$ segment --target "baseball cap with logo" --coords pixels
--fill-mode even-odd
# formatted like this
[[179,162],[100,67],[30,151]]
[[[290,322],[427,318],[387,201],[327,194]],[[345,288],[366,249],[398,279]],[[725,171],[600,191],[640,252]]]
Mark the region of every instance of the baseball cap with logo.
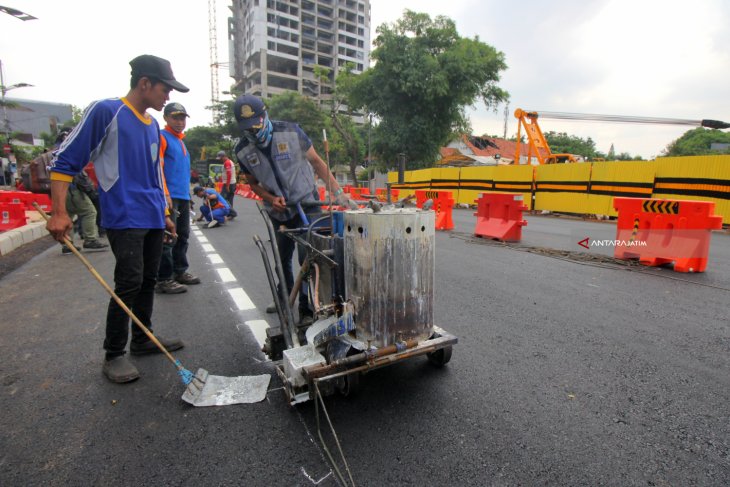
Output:
[[236,121],[237,119],[238,127],[242,130],[248,130],[252,128],[257,128],[263,125],[266,114],[266,107],[261,99],[253,95],[246,94],[239,97],[235,101],[233,110]]
[[182,104],[175,102],[165,105],[163,114],[164,116],[183,115],[189,117],[189,115]]
[[175,90],[182,92],[189,92],[188,88],[176,80],[173,74],[170,63],[168,60],[152,55],[145,54],[135,58],[129,63],[132,68],[132,75],[144,76],[157,79],[168,85]]

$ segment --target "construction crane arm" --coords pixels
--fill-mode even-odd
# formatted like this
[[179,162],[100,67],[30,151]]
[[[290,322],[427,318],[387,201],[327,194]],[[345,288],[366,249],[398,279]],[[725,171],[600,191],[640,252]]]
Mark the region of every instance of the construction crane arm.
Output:
[[696,120],[650,117],[588,114],[523,110],[518,108],[515,112],[515,116],[518,120],[518,142],[516,148],[515,163],[519,164],[520,152],[520,143],[521,129],[524,128],[527,138],[529,149],[528,157],[536,156],[540,164],[552,163],[564,160],[574,162],[573,156],[569,154],[552,154],[548,144],[542,133],[537,121],[538,117],[544,118],[566,120],[597,121],[603,122],[675,125],[700,126],[713,129],[730,129],[730,123],[711,119]]

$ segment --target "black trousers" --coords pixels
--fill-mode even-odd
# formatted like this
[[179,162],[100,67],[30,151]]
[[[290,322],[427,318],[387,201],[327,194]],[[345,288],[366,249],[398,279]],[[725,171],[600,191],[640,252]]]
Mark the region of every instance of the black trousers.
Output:
[[233,209],[233,200],[235,196],[236,186],[235,182],[229,185],[223,183],[222,185],[220,194],[229,204],[231,209]]
[[190,201],[181,199],[172,198],[173,208],[178,215],[175,221],[176,227],[176,231],[178,236],[174,245],[164,244],[158,274],[158,281],[168,280],[173,278],[173,274],[177,275],[186,272],[189,266],[187,255],[190,227]]
[[[129,229],[117,230],[107,229],[109,243],[116,260],[114,274],[115,292],[124,303],[146,327],[151,328],[151,320],[154,298],[154,289],[162,251],[164,229]],[[129,336],[130,317],[112,298],[108,306],[104,347],[107,359],[124,354]],[[132,341],[136,343],[145,343],[149,338],[133,323],[132,328]]]

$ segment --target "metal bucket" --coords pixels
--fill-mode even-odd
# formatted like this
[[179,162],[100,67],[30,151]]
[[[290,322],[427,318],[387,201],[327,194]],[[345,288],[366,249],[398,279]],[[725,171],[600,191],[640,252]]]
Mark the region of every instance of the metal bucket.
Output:
[[435,215],[433,211],[423,211],[412,209],[394,209],[373,213],[370,209],[345,213],[344,234],[344,263],[346,296],[354,303],[357,338],[379,348],[393,344],[398,341],[410,339],[425,340],[433,334],[433,304],[435,249]]

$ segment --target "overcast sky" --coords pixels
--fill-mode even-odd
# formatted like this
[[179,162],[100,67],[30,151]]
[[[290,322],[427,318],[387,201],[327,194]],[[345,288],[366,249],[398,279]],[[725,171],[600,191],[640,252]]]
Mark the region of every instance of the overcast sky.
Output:
[[[507,133],[514,136],[517,126],[512,114],[516,108],[545,111],[675,118],[730,120],[730,28],[730,2],[719,0],[523,0],[519,2],[488,0],[373,0],[372,5],[372,38],[378,25],[396,21],[406,8],[453,19],[461,36],[477,37],[504,53],[508,67],[499,84],[511,94]],[[191,115],[189,126],[209,124],[212,116],[205,109],[210,99],[210,83],[207,0],[126,0],[122,2],[79,0],[4,0],[2,5],[28,12],[39,20],[23,21],[0,14],[0,58],[3,64],[6,85],[29,83],[36,86],[9,91],[9,97],[69,103],[83,108],[95,99],[125,95],[128,90],[130,59],[145,52],[170,59],[177,79],[192,88],[189,94],[173,93],[172,101],[184,103]],[[667,144],[692,127],[616,124],[542,119],[540,124],[543,131],[562,131],[582,137],[592,137],[600,151],[607,152],[613,143],[616,151],[649,158],[660,154]],[[497,107],[496,114],[479,105],[470,111],[475,134],[503,135],[504,106]],[[230,13],[228,0],[217,0],[219,63],[228,59],[226,18]],[[221,91],[232,83],[226,69],[219,70]]]

